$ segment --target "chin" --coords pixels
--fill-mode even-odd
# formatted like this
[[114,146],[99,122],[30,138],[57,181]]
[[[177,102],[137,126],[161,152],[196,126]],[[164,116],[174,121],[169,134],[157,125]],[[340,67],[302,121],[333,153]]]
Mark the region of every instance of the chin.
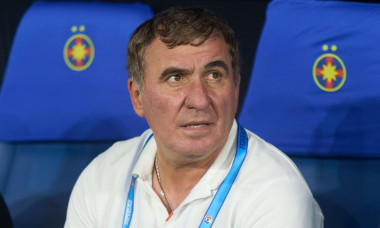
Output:
[[[203,144],[199,145],[195,145],[194,143],[192,144],[191,144],[187,147],[181,148],[180,147],[178,151],[182,151],[180,153],[185,156],[190,158],[194,158],[208,156],[217,150],[219,149],[212,146],[208,146]],[[213,144],[211,145],[216,145],[214,144]]]

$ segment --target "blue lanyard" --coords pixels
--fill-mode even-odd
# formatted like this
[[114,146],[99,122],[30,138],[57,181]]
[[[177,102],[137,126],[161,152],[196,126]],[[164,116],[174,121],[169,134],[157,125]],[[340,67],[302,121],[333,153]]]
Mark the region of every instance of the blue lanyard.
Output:
[[[129,190],[126,204],[125,208],[124,217],[123,221],[122,228],[129,228],[131,221],[133,212],[134,200],[134,192],[135,182],[137,177],[136,176],[132,176],[132,177]],[[150,139],[152,138],[153,134],[150,134],[146,141],[145,142],[141,150],[140,151],[140,155],[141,153],[147,144]]]
[[[227,175],[221,184],[209,207],[204,216],[198,228],[204,228],[211,227],[215,220],[230,190],[243,163],[247,152],[248,142],[248,138],[246,132],[242,126],[238,125],[238,133],[236,150],[236,154],[232,165]],[[130,187],[128,194],[127,202],[125,208],[123,224],[122,228],[129,228],[131,221],[133,212],[134,192],[134,188],[136,177],[132,176]],[[145,146],[151,137],[152,135],[147,139],[142,149],[143,150]]]

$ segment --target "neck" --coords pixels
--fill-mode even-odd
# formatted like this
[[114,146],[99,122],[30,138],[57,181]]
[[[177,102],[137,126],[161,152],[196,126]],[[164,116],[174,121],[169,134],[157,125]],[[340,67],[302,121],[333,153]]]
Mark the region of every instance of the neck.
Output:
[[[180,164],[176,163],[174,164],[167,160],[158,151],[156,155],[157,162],[155,162],[156,166],[153,170],[153,188],[165,206],[168,210],[169,214],[171,213],[171,210],[175,210],[182,202],[207,171],[208,169],[216,159],[219,154],[220,153],[216,153],[206,159],[200,160],[201,161],[196,160],[188,159]],[[160,182],[158,180],[157,170],[159,172]],[[164,197],[161,193],[162,189],[164,193]]]

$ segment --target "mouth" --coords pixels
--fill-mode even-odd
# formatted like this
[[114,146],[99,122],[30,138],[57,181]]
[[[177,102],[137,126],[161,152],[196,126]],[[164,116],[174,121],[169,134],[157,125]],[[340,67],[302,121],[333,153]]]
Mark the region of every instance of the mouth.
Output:
[[202,122],[198,121],[196,122],[192,122],[186,123],[180,126],[183,128],[196,129],[204,127],[207,127],[211,125],[213,123],[209,122],[206,122],[208,121]]
[[183,127],[195,129],[197,128],[200,128],[205,126],[209,126],[211,124],[190,124],[192,125],[187,125]]

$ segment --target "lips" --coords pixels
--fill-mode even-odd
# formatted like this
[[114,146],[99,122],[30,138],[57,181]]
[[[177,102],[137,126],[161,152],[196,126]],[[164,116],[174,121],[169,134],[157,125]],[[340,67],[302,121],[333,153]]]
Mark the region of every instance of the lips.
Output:
[[190,125],[184,126],[188,128],[193,128],[194,129],[199,128],[204,126],[208,126],[208,124],[197,124],[193,125]]
[[192,122],[189,122],[181,125],[181,127],[186,128],[196,129],[199,128],[207,126],[209,126],[213,123],[212,122],[206,121],[196,121]]

